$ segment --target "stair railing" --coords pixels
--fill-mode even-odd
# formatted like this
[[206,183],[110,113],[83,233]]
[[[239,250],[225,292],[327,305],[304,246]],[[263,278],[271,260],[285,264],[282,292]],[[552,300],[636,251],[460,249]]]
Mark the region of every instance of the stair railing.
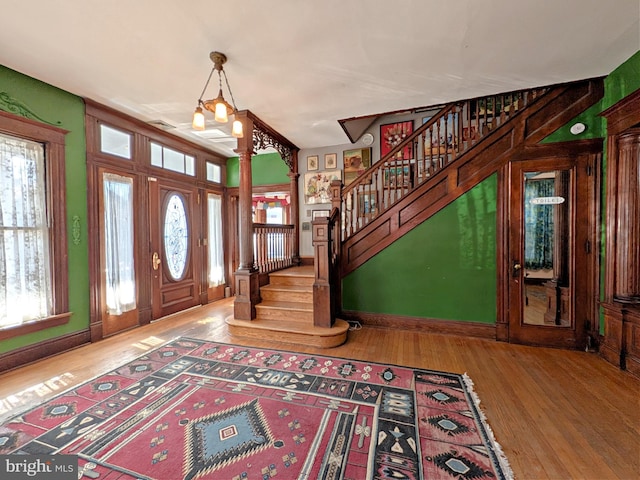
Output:
[[294,225],[266,224],[253,223],[254,235],[254,260],[259,273],[269,273],[293,266],[294,244]]
[[445,106],[411,133],[397,132],[394,138],[384,139],[392,147],[389,152],[341,190],[342,239],[345,240],[370,223],[381,214],[475,146],[484,138],[548,90],[544,88],[520,91],[483,97],[449,104]]

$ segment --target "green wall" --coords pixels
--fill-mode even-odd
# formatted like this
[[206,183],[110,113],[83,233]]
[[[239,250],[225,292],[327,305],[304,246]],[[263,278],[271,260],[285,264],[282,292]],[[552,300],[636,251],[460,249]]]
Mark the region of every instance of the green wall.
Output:
[[[260,185],[287,184],[291,181],[288,176],[289,169],[278,153],[270,153],[266,154],[261,154],[253,156],[251,161],[252,179],[253,185]],[[232,157],[227,160],[227,187],[239,187],[239,157]]]
[[605,78],[605,92],[602,104],[603,110],[612,106],[619,101],[640,88],[640,49],[626,61]]
[[[638,51],[625,62],[608,75],[604,80],[604,96],[600,101],[576,117],[546,138],[543,143],[570,141],[582,139],[606,138],[606,120],[599,114],[640,87],[640,51]],[[576,136],[570,133],[571,126],[578,122],[584,123],[587,127],[584,133]]]
[[497,176],[493,175],[457,200],[430,218],[369,260],[343,279],[343,309],[348,310],[430,318],[495,323],[497,314],[496,232]]
[[[543,143],[567,141],[589,138],[607,138],[606,119],[599,115],[605,110],[640,88],[640,50],[604,78],[604,96],[599,102],[575,118],[570,122],[546,138]],[[605,225],[606,205],[606,169],[607,147],[606,140],[603,147],[602,216],[602,224]],[[576,136],[572,135],[568,129],[577,122],[581,122],[588,126],[583,134]],[[604,264],[600,272],[601,298],[603,298],[604,278]],[[601,258],[605,258],[605,242],[603,229],[601,243],[602,247]],[[601,310],[600,317],[600,333],[604,334],[604,316]]]
[[[87,232],[86,144],[84,121],[84,104],[81,98],[26,76],[0,65],[0,109],[54,125],[69,131],[66,137],[66,188],[68,240],[69,298],[70,309],[73,314],[68,324],[0,342],[0,354],[5,352],[55,337],[87,329],[89,324],[89,278]],[[75,217],[80,228],[79,242],[75,243],[73,232]]]

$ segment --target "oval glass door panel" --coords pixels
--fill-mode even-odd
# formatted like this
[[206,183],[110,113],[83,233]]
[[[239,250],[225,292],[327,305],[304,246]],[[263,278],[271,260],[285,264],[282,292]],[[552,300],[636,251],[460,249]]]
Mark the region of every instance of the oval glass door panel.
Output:
[[168,272],[168,276],[175,280],[180,280],[184,275],[186,270],[189,253],[189,234],[187,214],[183,197],[176,193],[171,193],[167,198],[166,206],[164,214],[163,231],[163,244],[164,256]]
[[571,326],[571,311],[569,299],[569,293],[571,276],[569,267],[570,207],[569,197],[571,176],[569,170],[558,170],[543,172],[525,172],[524,203],[524,323],[532,325],[557,326]]

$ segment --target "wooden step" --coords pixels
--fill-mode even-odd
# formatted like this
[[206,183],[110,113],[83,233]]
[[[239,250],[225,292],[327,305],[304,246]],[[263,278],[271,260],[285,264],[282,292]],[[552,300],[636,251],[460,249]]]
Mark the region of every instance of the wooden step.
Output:
[[264,301],[256,305],[256,315],[258,319],[282,320],[313,325],[313,303],[296,302],[274,301]]
[[347,339],[349,324],[344,320],[336,319],[334,326],[330,328],[315,327],[315,326],[294,321],[264,319],[246,320],[237,320],[231,316],[225,319],[230,334],[235,336],[258,339],[290,344],[309,346],[320,348],[332,348],[343,344]]
[[294,267],[274,272],[269,274],[269,283],[272,285],[303,285],[312,286],[315,281],[315,274],[313,266],[305,266],[303,267]]
[[313,288],[309,285],[286,285],[270,284],[260,288],[260,295],[263,301],[299,302],[308,303],[313,303]]

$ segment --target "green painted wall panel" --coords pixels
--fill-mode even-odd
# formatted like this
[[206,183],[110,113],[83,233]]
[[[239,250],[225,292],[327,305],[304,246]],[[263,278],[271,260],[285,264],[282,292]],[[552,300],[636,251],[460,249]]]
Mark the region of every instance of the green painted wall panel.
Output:
[[640,88],[640,49],[626,61],[605,78],[605,92],[603,100],[603,110],[607,109],[619,101]]
[[348,310],[420,317],[489,323],[495,323],[497,313],[496,280],[496,230],[497,176],[493,175],[457,200],[414,229],[350,274],[343,280],[343,309]]
[[[604,80],[604,95],[601,100],[544,139],[542,143],[549,143],[606,137],[606,120],[599,114],[640,87],[640,51],[638,51],[625,62],[608,75]],[[584,123],[587,127],[584,133],[576,136],[570,133],[570,127],[578,122]]]
[[[70,309],[73,314],[68,324],[0,342],[0,354],[5,352],[51,338],[88,328],[89,322],[89,277],[87,235],[87,192],[86,169],[86,144],[84,120],[84,104],[82,99],[69,93],[21,74],[0,65],[0,109],[16,113],[16,106],[21,104],[44,121],[69,131],[65,138],[68,242],[69,298]],[[80,234],[78,243],[74,243],[73,228],[76,216]]]
[[[278,153],[268,153],[253,156],[251,164],[252,178],[253,185],[268,185],[289,183],[291,179],[287,176],[289,169]],[[232,157],[227,160],[227,187],[239,187],[239,157]]]

